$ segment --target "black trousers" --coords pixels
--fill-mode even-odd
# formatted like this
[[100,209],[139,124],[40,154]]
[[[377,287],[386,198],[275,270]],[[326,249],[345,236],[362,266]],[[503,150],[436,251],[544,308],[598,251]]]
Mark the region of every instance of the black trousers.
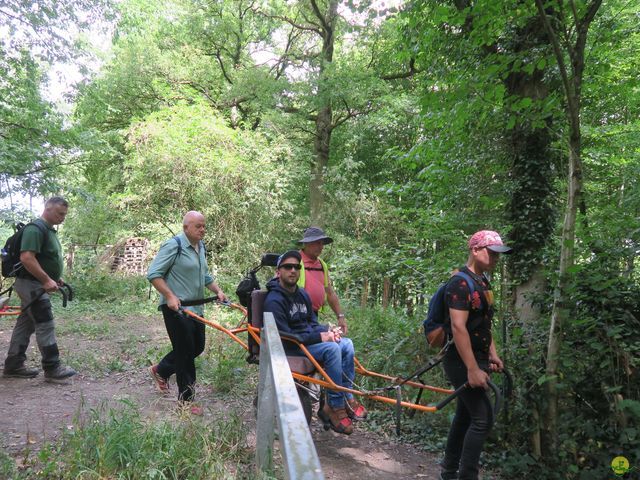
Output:
[[[483,388],[467,388],[457,397],[456,412],[449,431],[442,468],[443,478],[457,478],[461,480],[477,480],[479,473],[479,460],[484,444],[493,424],[493,412],[490,400]],[[443,364],[446,376],[456,389],[467,381],[467,370],[453,345],[443,360]],[[485,370],[488,366],[488,362],[479,361],[479,366]]]
[[205,343],[205,326],[189,317],[172,310],[165,305],[161,306],[165,324],[173,349],[158,363],[158,374],[162,377],[167,379],[175,372],[178,389],[178,400],[191,401],[195,394],[196,371],[194,359],[204,351]]

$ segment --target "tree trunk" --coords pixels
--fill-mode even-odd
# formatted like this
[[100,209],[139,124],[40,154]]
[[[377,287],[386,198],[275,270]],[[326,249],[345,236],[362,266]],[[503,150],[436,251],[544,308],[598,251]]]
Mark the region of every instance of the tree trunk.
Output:
[[383,282],[383,284],[382,305],[383,309],[387,309],[389,305],[390,285],[390,280],[388,277],[384,277]]
[[75,245],[71,244],[68,251],[66,265],[67,273],[72,272],[74,263],[75,255]]
[[546,288],[546,284],[544,276],[544,268],[539,264],[531,274],[528,280],[515,287],[513,303],[513,309],[520,324],[525,326],[530,325],[534,325],[540,320],[540,309],[536,304],[532,302],[532,297],[536,297],[542,294]]
[[367,277],[365,277],[363,281],[363,286],[361,298],[361,306],[363,309],[367,307],[369,291],[369,281]]
[[549,456],[557,453],[557,437],[558,401],[557,380],[560,349],[562,342],[562,328],[570,314],[570,308],[567,302],[568,298],[569,281],[568,274],[570,268],[573,264],[575,240],[575,228],[578,206],[582,188],[582,171],[580,161],[580,131],[572,133],[570,142],[568,195],[565,216],[562,230],[560,260],[558,276],[558,282],[555,288],[547,353],[547,360],[545,372],[548,379],[546,385],[548,405],[543,424],[546,439],[544,443],[547,448],[545,454]]
[[[575,44],[566,44],[563,51],[559,38],[566,40],[570,37],[565,30],[559,37],[551,23],[541,0],[535,0],[538,11],[554,51],[564,90],[566,104],[565,109],[569,126],[569,170],[567,190],[567,205],[564,218],[560,248],[560,264],[558,270],[558,282],[554,291],[553,306],[547,351],[547,362],[545,372],[547,379],[546,387],[548,404],[546,413],[543,419],[544,431],[547,437],[545,444],[549,456],[556,454],[558,445],[558,366],[560,362],[560,347],[562,343],[562,329],[571,312],[568,302],[567,290],[569,281],[569,269],[573,264],[575,241],[576,218],[582,194],[582,170],[581,147],[580,109],[582,86],[582,78],[584,71],[584,54],[589,28],[603,0],[593,0],[588,4],[583,17],[574,16],[574,24],[563,27],[576,32]],[[565,54],[568,54],[571,64],[571,76],[564,62]]]
[[315,0],[310,0],[314,11],[322,27],[322,48],[320,56],[320,62],[317,95],[319,107],[316,119],[315,139],[314,144],[315,162],[312,167],[310,183],[310,204],[311,224],[324,227],[324,177],[329,162],[331,137],[333,128],[333,114],[330,87],[326,80],[327,67],[333,62],[334,45],[338,0],[331,0],[328,5],[326,14],[322,15],[317,6]]
[[534,422],[534,429],[531,434],[530,438],[531,446],[531,453],[534,459],[539,459],[542,454],[541,444],[539,411],[537,407],[534,402],[531,411],[531,415]]
[[[543,421],[546,440],[545,445],[549,456],[556,455],[558,444],[558,433],[557,426],[559,402],[557,386],[560,347],[562,342],[562,328],[570,314],[569,299],[569,272],[574,260],[575,228],[578,206],[581,200],[582,186],[581,142],[580,110],[581,106],[581,87],[584,69],[584,55],[589,27],[601,5],[602,0],[593,0],[588,3],[583,18],[578,18],[577,11],[573,18],[575,24],[566,26],[576,30],[575,44],[564,44],[564,50],[547,14],[542,0],[535,0],[537,9],[553,48],[562,81],[565,97],[565,107],[569,128],[569,162],[567,203],[562,231],[560,259],[557,285],[555,289],[547,353],[546,373],[547,381],[546,385],[548,405]],[[571,76],[565,64],[565,53],[570,57]],[[565,42],[568,38],[562,37]]]

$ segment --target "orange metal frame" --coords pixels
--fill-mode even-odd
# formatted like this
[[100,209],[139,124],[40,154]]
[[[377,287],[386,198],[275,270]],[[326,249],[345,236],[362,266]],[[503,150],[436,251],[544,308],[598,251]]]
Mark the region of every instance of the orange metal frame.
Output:
[[21,308],[18,306],[4,306],[0,311],[0,316],[2,316],[19,315],[21,312]]
[[[335,384],[316,360],[308,351],[305,346],[294,340],[285,338],[284,340],[296,343],[315,368],[320,377],[304,375],[293,371],[292,376],[297,380],[314,384],[333,390],[347,392],[385,403],[398,405],[397,399],[384,396],[369,392],[346,388]],[[260,329],[247,323],[247,310],[239,304],[230,304],[231,308],[241,311],[244,316],[243,321],[236,328],[227,328],[216,322],[200,316],[188,310],[184,310],[185,314],[208,326],[226,334],[248,351],[250,346],[237,336],[246,332],[260,345]],[[454,390],[432,386],[412,381],[403,382],[402,377],[393,377],[368,370],[355,358],[356,374],[382,379],[396,385],[408,386],[420,389],[424,389],[448,395],[453,394]],[[428,405],[422,405],[401,400],[400,406],[426,412],[434,412],[438,410],[436,406]]]
[[[297,380],[314,384],[333,390],[347,392],[385,403],[398,405],[397,399],[383,396],[378,394],[351,389],[336,385],[329,377],[321,366],[303,345],[292,339],[283,339],[297,344],[300,349],[314,366],[320,377],[304,375],[293,371],[292,376]],[[243,321],[236,328],[227,328],[217,322],[207,319],[188,310],[184,310],[185,314],[210,327],[226,334],[234,341],[241,345],[245,350],[249,351],[249,345],[240,338],[239,334],[248,333],[259,346],[260,342],[260,329],[249,325],[247,321],[247,311],[242,305],[231,303],[230,307],[243,313]],[[400,377],[394,377],[367,370],[356,357],[355,360],[356,371],[359,375],[382,379],[396,385],[400,384],[420,389],[424,389],[449,395],[455,392],[450,389],[436,387],[413,381],[405,381]],[[437,406],[423,405],[404,401],[400,401],[400,406],[420,411],[429,412],[437,412]],[[0,312],[0,316],[19,315],[21,310],[19,306],[5,306]]]

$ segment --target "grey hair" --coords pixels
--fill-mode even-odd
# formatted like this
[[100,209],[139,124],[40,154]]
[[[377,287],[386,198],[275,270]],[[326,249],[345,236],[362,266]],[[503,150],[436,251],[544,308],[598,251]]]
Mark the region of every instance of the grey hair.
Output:
[[63,197],[59,196],[55,196],[48,199],[45,204],[45,208],[50,207],[54,205],[60,205],[68,208],[69,206],[68,202]]

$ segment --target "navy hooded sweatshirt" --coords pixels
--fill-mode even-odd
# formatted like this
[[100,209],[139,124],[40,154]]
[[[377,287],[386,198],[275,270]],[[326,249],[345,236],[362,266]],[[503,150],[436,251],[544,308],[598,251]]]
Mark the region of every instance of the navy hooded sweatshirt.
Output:
[[[296,286],[296,290],[292,294],[280,286],[278,278],[274,278],[268,282],[266,286],[268,291],[264,304],[263,311],[272,313],[275,319],[277,327],[281,334],[291,333],[299,337],[302,344],[309,345],[321,342],[321,332],[328,332],[328,326],[319,324],[316,315],[313,311],[310,297],[304,289]],[[287,354],[301,354],[301,352],[293,342],[282,341]]]

